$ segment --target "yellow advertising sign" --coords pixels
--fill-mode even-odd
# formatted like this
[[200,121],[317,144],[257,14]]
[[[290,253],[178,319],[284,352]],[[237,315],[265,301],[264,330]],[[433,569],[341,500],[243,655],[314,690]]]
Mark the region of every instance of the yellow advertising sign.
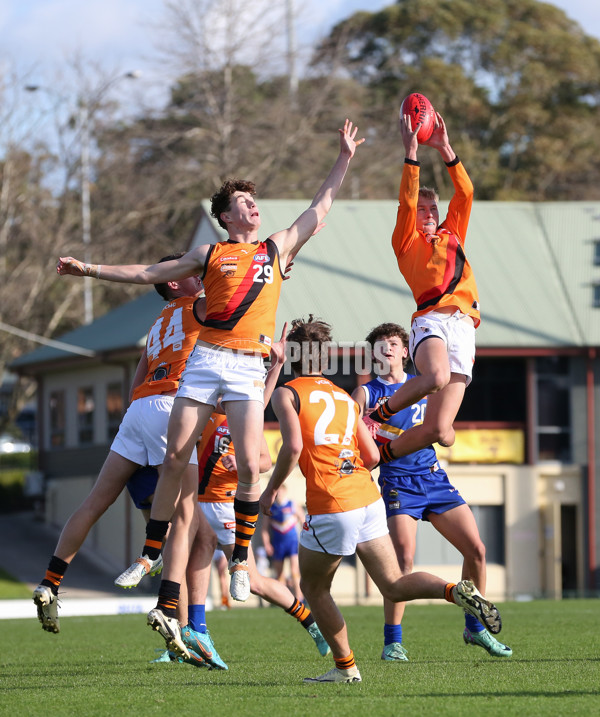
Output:
[[[525,460],[525,448],[524,431],[517,429],[470,429],[456,431],[456,442],[451,448],[444,448],[436,444],[435,448],[439,458],[450,463],[504,463],[523,464]],[[273,462],[275,462],[281,443],[281,433],[273,428],[265,431],[265,436]]]
[[469,429],[467,430],[456,430],[456,440],[453,446],[446,448],[435,444],[436,452],[439,458],[450,463],[504,463],[523,464],[525,460],[525,445],[524,432],[519,429]]

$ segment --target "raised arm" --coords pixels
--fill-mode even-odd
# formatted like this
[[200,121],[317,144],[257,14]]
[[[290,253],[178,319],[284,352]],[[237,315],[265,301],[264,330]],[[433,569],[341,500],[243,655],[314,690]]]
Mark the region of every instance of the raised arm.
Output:
[[364,138],[355,140],[358,129],[350,120],[346,119],[343,129],[339,129],[340,141],[340,151],[338,157],[329,174],[316,194],[309,208],[301,214],[290,228],[273,234],[271,238],[275,241],[279,249],[281,262],[284,266],[289,254],[296,255],[299,250],[314,233],[329,211],[342,183],[350,162],[355,153],[357,147],[364,142]]
[[446,218],[442,223],[444,227],[458,236],[463,243],[465,241],[473,200],[474,191],[472,183],[464,167],[458,158],[451,145],[448,136],[446,126],[441,114],[436,113],[436,122],[434,131],[426,144],[438,150],[446,165],[454,187],[454,193],[450,201]]
[[71,257],[60,257],[57,264],[57,271],[58,275],[90,276],[100,279],[122,283],[147,284],[161,283],[169,281],[175,281],[193,276],[199,273],[203,270],[207,255],[211,245],[205,244],[194,248],[180,258],[151,265],[105,265],[85,263]]
[[420,174],[420,167],[417,157],[418,145],[417,134],[421,124],[417,124],[413,129],[410,115],[402,115],[399,120],[399,126],[405,150],[405,156],[399,193],[399,202],[395,227],[392,236],[392,245],[395,253],[398,258],[409,248],[417,235],[416,226],[417,209]]

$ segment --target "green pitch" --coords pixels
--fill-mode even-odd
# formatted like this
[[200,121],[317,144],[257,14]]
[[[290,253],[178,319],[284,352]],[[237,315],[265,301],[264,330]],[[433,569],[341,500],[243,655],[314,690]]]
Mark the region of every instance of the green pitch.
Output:
[[448,716],[483,715],[600,715],[600,604],[597,599],[555,602],[510,603],[501,606],[504,628],[500,637],[515,650],[512,659],[490,658],[481,648],[463,645],[461,612],[449,605],[409,606],[404,621],[404,641],[411,662],[400,664],[381,662],[383,610],[373,607],[344,607],[351,643],[364,681],[360,684],[303,686],[302,677],[319,675],[332,667],[332,658],[321,658],[308,635],[297,622],[276,608],[238,609],[207,614],[215,646],[230,668],[228,672],[210,671],[184,664],[150,663],[163,641],[145,625],[145,615],[62,619],[59,636],[43,632],[32,611],[32,619],[0,622],[0,715],[189,715],[282,717],[290,715],[354,717],[388,715]]

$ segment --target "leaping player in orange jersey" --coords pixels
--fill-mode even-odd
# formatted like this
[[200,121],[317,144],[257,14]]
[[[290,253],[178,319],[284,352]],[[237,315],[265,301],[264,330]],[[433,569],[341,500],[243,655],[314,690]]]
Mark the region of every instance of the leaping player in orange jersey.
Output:
[[419,375],[407,382],[371,414],[370,418],[380,423],[428,395],[427,409],[423,423],[408,430],[382,448],[382,460],[386,462],[412,453],[436,442],[446,446],[454,444],[453,423],[462,402],[466,386],[470,383],[475,353],[475,328],[481,323],[477,289],[471,268],[464,252],[464,246],[473,198],[473,186],[462,164],[451,147],[443,118],[437,112],[435,129],[426,144],[438,150],[447,167],[455,190],[445,219],[440,225],[437,192],[419,185],[418,141],[416,136],[420,126],[412,127],[410,115],[400,117],[400,128],[406,153],[399,194],[399,205],[392,243],[400,269],[415,298],[417,309],[412,318],[409,349],[411,357]]
[[466,579],[455,585],[423,571],[402,576],[388,530],[384,502],[369,472],[379,461],[379,452],[366,426],[360,418],[358,404],[322,374],[327,358],[322,350],[322,344],[331,341],[330,326],[309,316],[308,321],[294,320],[287,341],[301,348],[299,358],[291,364],[297,378],[274,390],[273,406],[280,423],[282,445],[270,480],[260,499],[261,510],[268,516],[277,491],[297,463],[306,479],[307,518],[300,536],[299,557],[302,589],[320,629],[331,649],[335,663],[333,670],[315,678],[306,678],[304,682],[361,682],[361,677],[348,642],[346,624],[330,593],[331,584],[343,557],[356,553],[384,597],[394,602],[426,598],[445,599],[460,606],[479,619],[490,632],[498,633],[502,626],[497,609],[479,593],[472,582]]
[[[166,451],[166,436],[168,422],[178,384],[188,356],[196,342],[199,327],[193,316],[193,310],[204,312],[204,299],[201,295],[202,283],[197,275],[174,282],[156,283],[155,289],[167,303],[149,330],[146,344],[136,370],[130,396],[131,402],[96,481],[88,496],[66,522],[48,566],[45,577],[32,593],[43,629],[58,634],[60,627],[57,606],[58,589],[68,568],[93,526],[117,498],[139,466],[157,466],[162,465]],[[159,573],[162,568],[162,560],[150,562],[143,558],[134,564],[137,576],[133,583],[120,585],[127,588],[137,584],[143,575]],[[186,469],[183,483],[194,490],[197,482],[197,459],[192,455],[191,464]],[[175,254],[164,258],[170,260],[183,254]],[[176,524],[183,507],[180,501]],[[171,340],[175,334],[178,341]]]
[[[288,227],[259,243],[260,215],[254,199],[254,183],[240,180],[228,180],[211,199],[211,213],[228,233],[228,241],[198,246],[178,260],[150,266],[142,265],[112,266],[85,264],[70,257],[59,258],[57,269],[59,274],[86,275],[113,281],[145,284],[185,278],[201,272],[207,303],[206,317],[202,320],[197,344],[189,359],[182,378],[169,423],[167,452],[154,498],[143,554],[156,560],[179,494],[182,476],[196,443],[217,403],[221,398],[237,453],[238,487],[235,500],[236,540],[230,565],[231,580],[230,591],[233,599],[245,601],[250,593],[247,564],[248,545],[255,531],[260,493],[259,474],[259,450],[263,428],[264,357],[268,356],[273,339],[275,320],[284,267],[316,231],[331,208],[356,149],[365,139],[356,139],[357,128],[348,119],[339,132],[340,152],[330,172],[308,208]],[[182,565],[172,566],[165,562],[157,608],[149,612],[148,623],[164,637],[169,649],[186,658],[188,653],[180,638],[176,617],[176,607],[184,569]]]

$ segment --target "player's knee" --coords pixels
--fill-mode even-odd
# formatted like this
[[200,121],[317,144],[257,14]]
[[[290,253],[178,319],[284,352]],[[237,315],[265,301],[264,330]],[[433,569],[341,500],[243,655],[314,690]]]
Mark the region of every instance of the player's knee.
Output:
[[179,479],[188,464],[188,461],[183,459],[176,451],[168,451],[165,456],[160,474],[160,480]]
[[486,550],[485,546],[482,541],[478,541],[469,547],[469,556],[470,560],[481,565],[485,565],[486,559]]
[[429,373],[423,375],[423,378],[426,384],[425,386],[427,395],[438,392],[447,386],[451,377],[449,367],[441,367],[433,370]]

